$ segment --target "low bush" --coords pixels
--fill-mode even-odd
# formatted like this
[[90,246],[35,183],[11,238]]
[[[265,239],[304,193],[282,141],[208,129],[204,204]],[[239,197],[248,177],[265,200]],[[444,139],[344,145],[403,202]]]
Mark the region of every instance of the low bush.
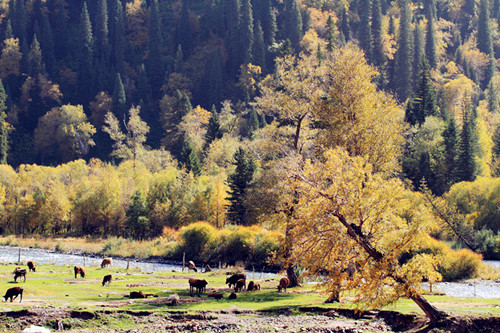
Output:
[[180,229],[179,234],[180,241],[172,253],[175,259],[181,259],[184,252],[186,256],[186,260],[207,261],[213,256],[217,248],[218,238],[219,240],[217,229],[215,228],[207,222],[196,222]]

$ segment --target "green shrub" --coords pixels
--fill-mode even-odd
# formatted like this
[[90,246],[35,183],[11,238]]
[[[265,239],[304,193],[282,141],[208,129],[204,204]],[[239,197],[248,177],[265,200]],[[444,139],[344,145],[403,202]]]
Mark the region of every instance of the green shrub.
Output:
[[485,259],[500,259],[500,248],[499,250],[500,242],[499,244],[500,238],[500,233],[496,236],[491,229],[482,229],[476,233],[475,237],[475,241],[479,246],[480,251],[483,255]]
[[248,263],[252,259],[254,252],[255,245],[254,247],[255,232],[253,228],[243,227],[239,227],[234,230],[229,232],[222,236],[218,255],[220,260],[230,265],[234,265],[238,262]]
[[197,222],[184,227],[180,231],[180,242],[174,251],[174,258],[181,259],[184,252],[186,256],[186,260],[206,261],[213,257],[216,250],[218,237],[217,234],[217,229],[215,228],[207,222]]
[[273,257],[273,254],[277,253],[282,246],[284,238],[283,234],[277,231],[268,231],[264,230],[256,236],[255,245],[254,262],[265,264],[266,263],[270,264]]

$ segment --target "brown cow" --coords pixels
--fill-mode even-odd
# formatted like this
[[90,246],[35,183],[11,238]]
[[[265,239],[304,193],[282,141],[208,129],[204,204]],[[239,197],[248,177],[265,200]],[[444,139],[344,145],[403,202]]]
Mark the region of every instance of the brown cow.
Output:
[[241,291],[246,288],[246,281],[245,279],[241,279],[237,281],[234,289],[235,292]]
[[278,287],[277,286],[278,292],[281,292],[282,288],[286,293],[286,288],[289,286],[290,282],[288,278],[284,277],[280,279]]
[[85,269],[83,267],[79,266],[74,266],[74,270],[75,278],[76,280],[78,273],[83,278],[85,278]]
[[110,267],[112,266],[112,258],[104,258],[101,264],[101,268],[103,268],[107,266]]
[[241,279],[245,279],[246,281],[246,277],[245,274],[241,273],[237,273],[239,274],[234,274],[226,279],[226,284],[229,284],[229,288],[231,288],[232,285],[236,285],[237,281]]
[[137,292],[138,291],[131,291],[129,297],[131,299],[136,299],[147,298],[149,296],[155,296],[152,294],[145,294],[141,291]]
[[193,272],[197,272],[197,269],[193,261],[189,261],[188,264],[188,271],[192,269],[193,270],[195,271]]
[[247,290],[248,291],[260,290],[260,285],[256,283],[255,283],[252,281],[251,281],[248,283]]
[[24,277],[24,282],[26,282],[26,273],[27,273],[26,269],[22,269],[18,267],[13,271],[14,277],[14,281],[17,282],[17,278],[22,277]]
[[15,287],[8,289],[3,297],[4,297],[4,301],[7,301],[8,298],[10,298],[10,302],[11,302],[20,295],[20,302],[22,301],[23,293],[23,288],[21,287]]
[[103,287],[107,282],[108,284],[108,286],[111,282],[112,280],[112,276],[111,274],[107,274],[109,275],[105,275],[103,278],[102,285]]
[[228,299],[236,299],[237,297],[238,296],[234,293],[231,293],[228,297]]
[[28,260],[27,265],[29,269],[29,272],[36,272],[36,268],[33,261],[29,261]]
[[223,295],[218,293],[214,291],[214,292],[211,293],[206,296],[208,297],[212,297],[218,301],[223,298]]
[[202,296],[200,294],[205,291],[206,285],[209,283],[205,280],[202,280],[194,278],[189,278],[190,292],[191,297],[192,295],[192,294],[195,288],[197,288],[196,289],[198,296]]

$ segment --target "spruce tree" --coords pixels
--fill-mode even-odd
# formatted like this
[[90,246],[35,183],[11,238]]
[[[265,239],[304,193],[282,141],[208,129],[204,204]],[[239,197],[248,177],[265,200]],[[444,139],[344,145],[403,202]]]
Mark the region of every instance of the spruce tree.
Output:
[[500,24],[500,0],[494,0],[493,3],[493,7],[491,15],[492,19],[493,17],[497,22],[497,24]]
[[125,119],[126,111],[126,96],[124,86],[122,82],[120,73],[116,73],[114,89],[112,99],[112,105],[114,114],[120,122]]
[[253,14],[251,2],[250,0],[242,0],[241,12],[240,33],[241,56],[241,60],[240,64],[247,64],[252,61],[252,57],[254,41],[254,31]]
[[462,114],[462,129],[460,133],[460,142],[457,166],[457,181],[473,181],[476,177],[478,169],[476,161],[477,145],[476,122],[476,114],[470,102],[470,100],[466,99]]
[[427,20],[426,36],[425,43],[425,54],[431,68],[436,68],[437,64],[436,46],[434,20],[434,18],[430,17]]
[[147,207],[146,199],[141,190],[137,190],[132,196],[130,205],[126,212],[126,219],[124,224],[128,232],[129,236],[135,239],[141,240],[145,238],[148,230],[149,222],[148,217],[149,211]]
[[222,100],[224,92],[224,78],[223,57],[221,53],[220,49],[216,49],[208,58],[205,66],[204,77],[202,81],[201,97],[205,105],[214,105]]
[[358,13],[360,17],[360,21],[358,33],[358,37],[360,44],[361,49],[365,52],[365,58],[371,63],[373,62],[372,55],[372,42],[371,19],[371,0],[360,0],[360,3]]
[[266,58],[266,50],[264,40],[264,36],[262,28],[260,22],[255,25],[254,38],[253,52],[252,59],[252,63],[256,65],[261,67],[262,73],[267,73]]
[[[160,95],[160,90],[163,82],[164,74],[161,52],[162,39],[161,32],[161,22],[159,10],[158,0],[153,0],[150,9],[149,41],[148,48],[149,51],[147,65],[147,71],[150,77],[150,85],[152,90],[153,98],[158,98]],[[188,50],[190,50],[190,44],[182,40],[178,43],[182,45],[182,51],[188,54]],[[182,11],[187,11],[187,5],[184,4],[187,1],[183,1]],[[185,31],[187,39],[189,32]],[[187,17],[189,24],[189,13]],[[182,25],[183,29],[187,28]]]
[[181,166],[185,168],[187,172],[193,172],[193,175],[198,176],[201,174],[201,164],[189,140],[185,139],[183,147],[181,152],[181,156],[180,160]]
[[437,19],[437,12],[435,0],[424,0],[424,12],[427,19],[428,19],[432,18],[433,20]]
[[244,225],[248,224],[247,218],[247,205],[245,204],[246,198],[253,176],[255,169],[255,165],[252,159],[243,148],[240,147],[234,155],[234,160],[233,164],[236,168],[234,173],[228,176],[229,196],[228,200],[230,201],[228,212],[228,219],[239,225]]
[[417,89],[415,95],[416,120],[421,125],[425,120],[426,116],[438,116],[438,112],[436,98],[436,93],[434,84],[432,83],[429,64],[424,55],[420,61],[419,72],[417,84]]
[[396,92],[397,90],[399,100],[404,101],[410,97],[412,84],[412,80],[413,46],[411,32],[411,18],[412,16],[409,4],[409,0],[400,0],[401,13],[399,27],[397,50],[395,56],[395,63],[396,61],[395,71],[393,79],[396,83]]
[[342,11],[342,17],[341,24],[340,28],[345,40],[345,42],[347,42],[351,39],[351,35],[349,19],[347,9],[345,6]]
[[59,1],[59,5],[57,11],[57,16],[54,23],[54,33],[55,51],[55,55],[57,59],[64,59],[68,52],[68,36],[69,38],[68,29],[68,25],[64,7],[64,1]]
[[5,111],[7,107],[6,106],[7,95],[4,88],[2,80],[0,80],[0,164],[7,164],[8,146],[8,130],[6,120],[6,115]]
[[272,0],[264,0],[265,5],[266,7],[264,11],[264,18],[262,22],[262,28],[264,33],[264,37],[265,45],[268,47],[272,45],[276,42],[277,24],[274,9],[272,5]]
[[40,44],[44,58],[45,65],[48,72],[52,74],[55,64],[55,51],[54,38],[48,16],[45,14],[42,15],[41,31],[40,40]]
[[479,15],[478,19],[477,40],[477,45],[479,50],[489,56],[489,55],[493,54],[493,46],[491,34],[491,30],[489,22],[489,0],[480,0]]
[[[415,75],[419,74],[420,61],[424,55],[424,36],[419,23],[415,23],[415,28],[413,32],[413,43],[414,51],[412,59],[413,59],[413,63],[412,74]],[[417,87],[417,81],[416,78],[413,82],[413,88]]]
[[107,0],[97,0],[97,6],[95,24],[96,51],[96,56],[100,58],[104,58],[107,62],[109,41],[108,38],[108,11]]
[[326,31],[327,51],[331,52],[333,49],[335,45],[335,30],[336,32],[335,24],[331,15],[329,15],[326,24]]
[[224,41],[226,49],[228,50],[228,59],[227,63],[228,67],[228,72],[232,75],[236,75],[239,69],[240,64],[238,60],[240,59],[239,55],[240,51],[239,46],[240,45],[239,40],[240,14],[240,4],[239,0],[224,0],[224,14],[225,30],[226,32]]
[[36,35],[34,35],[33,40],[30,47],[30,51],[28,55],[28,59],[30,72],[29,72],[31,76],[35,77],[38,73],[43,74],[45,71],[45,65],[43,61],[42,54],[40,47],[40,45],[37,39]]
[[459,144],[458,131],[454,115],[449,115],[447,122],[446,127],[442,134],[444,143],[444,164],[445,170],[444,174],[446,179],[445,182],[448,187],[452,185],[456,182],[457,172],[457,164],[458,152]]
[[124,74],[125,68],[124,69],[125,51],[125,30],[124,13],[123,6],[120,0],[110,0],[115,2],[114,9],[115,7],[115,15],[113,19],[114,25],[113,43],[112,41],[114,56],[114,65],[117,72]]
[[208,126],[207,127],[207,131],[205,135],[205,144],[204,149],[206,150],[214,140],[222,138],[223,134],[220,125],[218,113],[215,107],[216,106],[213,106],[211,112],[211,117],[209,120]]
[[252,107],[249,114],[248,123],[248,136],[249,138],[253,138],[253,135],[256,130],[259,129],[259,118],[257,113],[254,107]]
[[380,0],[373,0],[372,5],[372,22],[371,24],[373,40],[373,62],[375,66],[379,67],[380,72],[384,68],[386,60],[386,57],[384,51],[383,39],[382,22],[382,12],[381,7]]
[[299,7],[297,0],[285,0],[284,25],[284,32],[288,40],[290,40],[292,47],[297,54],[300,50],[300,42],[302,38],[303,34],[303,25],[301,13]]
[[79,61],[79,95],[81,103],[86,103],[90,98],[92,94],[92,90],[94,62],[94,40],[92,32],[92,28],[86,2],[84,2],[80,17],[80,32],[79,36],[80,40]]
[[184,73],[184,57],[182,49],[182,46],[179,44],[177,48],[177,50],[174,62],[174,72],[179,73]]
[[490,80],[488,87],[487,101],[488,103],[488,111],[492,113],[494,113],[498,111],[498,104],[499,102],[497,92],[493,80]]

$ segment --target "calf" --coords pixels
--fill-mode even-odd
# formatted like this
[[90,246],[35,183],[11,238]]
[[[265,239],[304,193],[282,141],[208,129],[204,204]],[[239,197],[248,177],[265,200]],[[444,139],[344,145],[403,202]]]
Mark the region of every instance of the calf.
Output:
[[256,283],[255,283],[252,281],[250,281],[247,287],[247,291],[249,291],[260,290],[260,285]]
[[211,293],[206,296],[208,297],[212,297],[218,301],[223,298],[223,295],[218,293],[214,291],[214,292]]
[[231,293],[228,297],[228,299],[236,299],[237,297],[238,296],[234,293]]
[[108,286],[111,282],[112,280],[112,276],[111,274],[107,274],[109,275],[105,275],[103,278],[102,285],[103,287],[107,282],[108,284]]
[[111,267],[112,265],[112,258],[104,258],[101,264],[101,268],[107,267]]
[[232,285],[236,285],[237,281],[243,279],[247,280],[245,274],[239,273],[238,274],[234,274],[227,278],[226,280],[226,284],[229,284],[229,288],[231,288]]
[[290,282],[288,278],[284,277],[280,279],[278,287],[277,286],[278,292],[281,292],[282,288],[286,293],[286,288],[288,287]]
[[22,301],[23,293],[23,288],[21,287],[12,287],[14,288],[9,288],[6,292],[6,294],[2,297],[4,297],[4,301],[7,301],[8,298],[10,298],[10,302],[11,302],[20,295],[20,302]]
[[237,281],[234,289],[236,291],[234,292],[243,291],[241,290],[245,289],[246,285],[246,281],[245,279],[241,279]]
[[74,270],[75,278],[76,280],[78,273],[83,278],[85,278],[85,269],[83,267],[79,266],[74,266]]
[[26,282],[26,273],[27,273],[26,269],[22,269],[18,267],[13,271],[14,277],[14,281],[17,282],[17,278],[22,277],[24,277],[24,282]]
[[29,261],[28,260],[27,265],[29,269],[29,272],[36,272],[36,268],[33,261]]
[[205,290],[206,286],[209,283],[205,280],[202,280],[194,278],[189,278],[190,292],[191,297],[192,295],[192,294],[195,288],[197,288],[196,289],[198,296]]
[[197,272],[197,269],[193,261],[189,261],[188,264],[188,271],[190,270],[194,270],[192,271]]

